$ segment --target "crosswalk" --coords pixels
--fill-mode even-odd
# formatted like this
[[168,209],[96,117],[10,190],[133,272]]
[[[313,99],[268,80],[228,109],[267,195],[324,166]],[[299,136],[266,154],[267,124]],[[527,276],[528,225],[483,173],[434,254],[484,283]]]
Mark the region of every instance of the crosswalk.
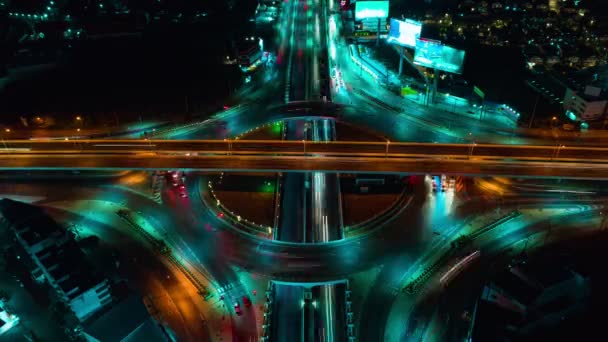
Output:
[[234,281],[236,282],[229,283],[223,286],[217,287],[216,290],[219,295],[223,295],[227,297],[239,298],[245,295],[246,295],[246,289],[244,285],[239,281]]

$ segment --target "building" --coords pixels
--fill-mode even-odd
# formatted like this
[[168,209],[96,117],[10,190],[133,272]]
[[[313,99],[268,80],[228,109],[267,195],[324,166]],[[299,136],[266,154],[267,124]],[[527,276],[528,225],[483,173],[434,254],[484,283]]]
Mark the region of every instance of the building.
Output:
[[123,342],[134,341],[161,342],[172,341],[167,330],[163,327],[150,316],[144,304],[139,296],[132,294],[111,307],[105,309],[92,317],[83,324],[83,332],[86,339],[91,342]]
[[522,262],[513,263],[495,276],[484,286],[482,294],[473,312],[474,328],[473,340],[504,341],[533,341],[537,334],[559,326],[564,323],[564,319],[570,318],[575,319],[584,317],[584,312],[589,309],[591,301],[591,292],[592,284],[590,280],[551,256],[541,260],[533,260],[527,259]]
[[10,313],[10,312],[6,311],[2,302],[0,300],[0,336],[1,336],[8,331],[13,327],[19,323],[19,317]]
[[262,51],[263,47],[262,42],[259,38],[253,37],[246,37],[239,42],[237,46],[238,54],[237,52],[237,57],[239,65],[244,72],[253,71],[261,63],[263,54]]
[[256,8],[255,13],[255,20],[257,24],[261,24],[273,22],[278,18],[279,12],[282,2],[278,0],[260,0]]
[[608,66],[604,66],[586,69],[569,75],[564,81],[567,86],[563,101],[563,107],[567,117],[573,121],[590,122],[602,122],[608,117]]
[[0,224],[7,224],[13,234],[16,242],[14,246],[18,256],[33,278],[40,283],[47,283],[53,289],[56,296],[70,307],[79,321],[83,321],[112,302],[112,298],[109,281],[93,271],[92,267],[88,264],[83,253],[70,233],[47,215],[41,208],[24,203],[3,198],[0,202]]
[[567,88],[564,100],[564,109],[567,116],[574,121],[593,121],[603,119],[606,115],[608,107],[608,102],[606,97],[601,95],[601,89],[591,86],[587,86],[581,92],[571,88]]

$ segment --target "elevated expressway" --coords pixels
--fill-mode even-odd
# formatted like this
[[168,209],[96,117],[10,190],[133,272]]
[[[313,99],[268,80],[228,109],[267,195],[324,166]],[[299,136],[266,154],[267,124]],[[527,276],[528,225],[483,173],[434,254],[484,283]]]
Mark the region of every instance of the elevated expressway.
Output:
[[523,177],[556,177],[590,179],[608,179],[608,147],[563,146],[463,144],[407,143],[336,141],[332,142],[290,141],[219,140],[5,140],[0,147],[0,169],[83,169],[171,169],[265,171],[321,171],[467,175],[499,175]]

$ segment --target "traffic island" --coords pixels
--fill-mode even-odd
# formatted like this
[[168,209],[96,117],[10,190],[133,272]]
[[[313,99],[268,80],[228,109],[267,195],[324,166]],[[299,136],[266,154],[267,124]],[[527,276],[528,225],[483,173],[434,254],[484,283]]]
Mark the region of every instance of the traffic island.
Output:
[[391,218],[398,214],[401,208],[405,208],[411,197],[410,195],[409,177],[405,177],[389,175],[341,174],[340,177],[342,204],[343,220],[345,228],[345,233],[348,237],[352,237],[378,227]]
[[275,173],[225,173],[213,179],[213,190],[214,196],[230,214],[234,215],[237,219],[249,221],[254,224],[266,227],[272,227],[274,224],[274,205],[277,176]]
[[[275,219],[276,192],[278,188],[278,181],[279,175],[275,173],[237,173],[223,172],[219,175],[210,177],[206,185],[210,197],[207,199],[213,201],[213,207],[219,218],[230,221],[234,227],[249,234],[265,238],[271,238]],[[277,121],[253,128],[235,137],[234,140],[280,140],[283,132],[283,121]]]

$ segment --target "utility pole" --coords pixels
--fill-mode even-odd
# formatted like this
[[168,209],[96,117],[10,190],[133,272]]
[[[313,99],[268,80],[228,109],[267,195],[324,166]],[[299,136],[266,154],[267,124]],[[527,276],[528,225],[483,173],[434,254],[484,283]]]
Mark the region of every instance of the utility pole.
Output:
[[439,73],[438,69],[433,69],[434,71],[433,83],[431,97],[431,103],[435,103],[436,93],[437,93],[438,81]]
[[381,19],[381,18],[376,19],[378,20],[377,25],[377,35],[376,44],[377,48],[379,46],[380,36]]
[[403,61],[404,57],[402,52],[400,52],[399,55],[400,56],[399,67],[398,75],[400,76],[402,75],[403,67]]
[[600,231],[604,231],[607,227],[608,225],[608,215],[604,215],[601,211],[600,213],[601,217],[600,227]]
[[535,116],[536,110],[540,97],[540,92],[537,96],[533,110],[531,118],[529,124],[529,128],[532,128],[533,121]]
[[528,245],[529,238],[530,237],[526,238],[525,242],[524,247],[521,253],[522,255],[522,256],[526,254],[527,247]]

